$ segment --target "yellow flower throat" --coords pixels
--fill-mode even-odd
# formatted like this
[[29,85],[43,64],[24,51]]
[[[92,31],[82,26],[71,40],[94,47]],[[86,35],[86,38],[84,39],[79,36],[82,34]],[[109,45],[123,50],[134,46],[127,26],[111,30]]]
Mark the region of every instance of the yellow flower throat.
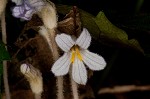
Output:
[[74,63],[76,56],[81,62],[83,59],[79,50],[79,47],[78,46],[74,46],[71,48],[71,52],[72,56],[71,54],[71,60],[70,58],[71,63]]

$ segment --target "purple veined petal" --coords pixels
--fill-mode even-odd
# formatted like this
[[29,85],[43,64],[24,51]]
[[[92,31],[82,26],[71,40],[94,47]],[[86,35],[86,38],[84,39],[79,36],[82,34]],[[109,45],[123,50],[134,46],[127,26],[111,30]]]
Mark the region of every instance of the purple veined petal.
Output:
[[31,19],[33,14],[34,14],[34,10],[30,9],[32,10],[28,10],[22,18],[26,20],[30,20]]
[[53,65],[51,69],[51,70],[54,74],[56,76],[62,76],[67,74],[69,70],[70,64],[71,64],[70,59],[71,56],[70,53],[64,53],[64,55],[59,58]]
[[26,3],[32,7],[36,10],[40,10],[45,4],[46,3],[42,0],[26,0]]
[[85,85],[87,81],[87,72],[85,67],[82,61],[81,61],[77,58],[75,58],[75,60],[73,64],[72,65],[72,76],[74,81],[79,84]]
[[25,7],[24,17],[29,20],[33,17],[32,16],[35,12],[35,10],[29,5],[25,3],[24,5]]
[[22,1],[15,0],[11,0],[17,4],[19,3],[17,2],[20,2],[19,5],[18,4],[17,6],[13,8],[12,13],[13,16],[17,18],[20,18],[24,20],[30,20],[31,19],[33,14],[37,12],[36,11],[40,10],[42,7],[43,6],[45,5],[45,2],[41,0],[20,0]]
[[46,3],[42,0],[30,0],[30,4],[34,7],[40,6],[44,6],[45,4]]
[[23,4],[25,9],[28,10],[34,9],[30,4],[26,3]]
[[101,56],[92,52],[91,52],[87,50],[83,50],[81,51],[80,51],[83,58],[83,61],[87,66],[88,67],[92,70],[96,70],[95,71],[104,69],[106,67],[106,63],[105,59]]
[[86,49],[90,46],[91,40],[91,36],[87,29],[85,28],[83,28],[83,30],[79,37],[77,38],[76,43],[76,44],[80,46],[81,48]]
[[12,11],[12,15],[17,18],[20,18],[20,14],[21,16],[23,14],[25,9],[23,9],[25,8],[21,6],[17,6],[13,8]]
[[23,0],[10,0],[13,2],[17,5],[21,5],[23,2]]
[[34,13],[35,12],[34,9],[27,4],[25,3],[21,4],[23,5],[19,5],[13,8],[12,12],[14,17],[19,18],[26,20],[30,20],[32,17],[32,16]]
[[61,34],[57,34],[55,38],[55,40],[57,44],[64,52],[68,52],[75,43],[71,37],[71,36],[63,33]]

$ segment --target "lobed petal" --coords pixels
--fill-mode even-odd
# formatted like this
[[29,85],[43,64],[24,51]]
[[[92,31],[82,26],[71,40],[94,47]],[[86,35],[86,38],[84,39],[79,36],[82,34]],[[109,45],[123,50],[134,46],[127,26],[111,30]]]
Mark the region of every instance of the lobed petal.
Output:
[[81,61],[77,58],[75,58],[75,60],[72,66],[72,75],[73,79],[76,83],[85,85],[87,81],[87,72],[85,67],[82,61]]
[[17,5],[21,5],[23,2],[23,0],[12,0],[12,2],[13,2]]
[[70,61],[70,54],[68,53],[64,53],[64,55],[57,60],[53,65],[51,71],[52,69],[52,71],[55,75],[56,76],[60,76],[64,75],[68,73],[71,62]]
[[59,34],[61,35],[57,35],[55,39],[55,40],[57,44],[63,51],[68,52],[74,44],[75,43],[72,39],[71,36],[64,34]]
[[31,9],[31,10],[26,11],[25,15],[23,16],[25,17],[21,17],[26,20],[30,20],[31,19],[33,14],[34,14],[34,10]]
[[21,6],[17,6],[13,8],[12,11],[12,15],[15,17],[19,18],[22,13],[23,13],[25,9]]
[[86,49],[90,46],[91,41],[91,37],[90,34],[86,28],[83,28],[83,30],[81,34],[78,39],[77,38],[76,44],[80,46],[81,48]]
[[25,64],[21,64],[20,69],[20,71],[24,74],[29,72],[30,70],[30,69],[29,65],[24,63]]
[[45,4],[46,3],[42,0],[29,0],[27,3],[31,6],[35,8],[37,11],[41,9]]
[[92,70],[101,70],[105,68],[106,64],[106,63],[103,57],[97,54],[90,52],[87,50],[82,50],[81,52],[83,59],[84,63]]
[[17,18],[20,18],[26,20],[30,20],[31,19],[34,12],[34,11],[31,7],[26,4],[22,4],[24,5],[21,5],[14,7],[12,11],[12,15]]

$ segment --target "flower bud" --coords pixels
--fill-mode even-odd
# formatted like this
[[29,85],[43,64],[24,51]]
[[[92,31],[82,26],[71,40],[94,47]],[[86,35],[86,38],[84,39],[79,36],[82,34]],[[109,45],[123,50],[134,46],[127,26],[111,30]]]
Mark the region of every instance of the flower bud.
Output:
[[55,5],[51,2],[49,3],[47,3],[46,6],[43,7],[39,13],[38,12],[39,18],[40,16],[46,28],[53,29],[57,27],[57,18]]
[[42,76],[39,70],[31,65],[29,64],[22,64],[20,68],[20,70],[22,73],[22,75],[23,73],[25,77],[29,82],[31,89],[34,94],[39,94],[40,96],[43,91],[43,81]]

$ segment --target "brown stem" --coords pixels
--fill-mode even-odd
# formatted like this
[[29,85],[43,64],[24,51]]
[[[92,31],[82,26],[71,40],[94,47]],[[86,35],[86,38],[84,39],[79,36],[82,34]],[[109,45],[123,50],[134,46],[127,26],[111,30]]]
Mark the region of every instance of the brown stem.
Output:
[[75,6],[73,6],[73,14],[74,24],[74,28],[73,32],[74,30],[74,34],[77,38],[77,33],[76,29],[77,29],[76,17],[77,11],[77,7]]
[[99,90],[98,94],[112,94],[115,93],[113,94],[118,93],[122,93],[134,91],[145,91],[150,90],[150,85],[136,86],[138,85],[124,85],[122,86],[115,86],[111,88],[107,87],[109,88],[103,88]]

